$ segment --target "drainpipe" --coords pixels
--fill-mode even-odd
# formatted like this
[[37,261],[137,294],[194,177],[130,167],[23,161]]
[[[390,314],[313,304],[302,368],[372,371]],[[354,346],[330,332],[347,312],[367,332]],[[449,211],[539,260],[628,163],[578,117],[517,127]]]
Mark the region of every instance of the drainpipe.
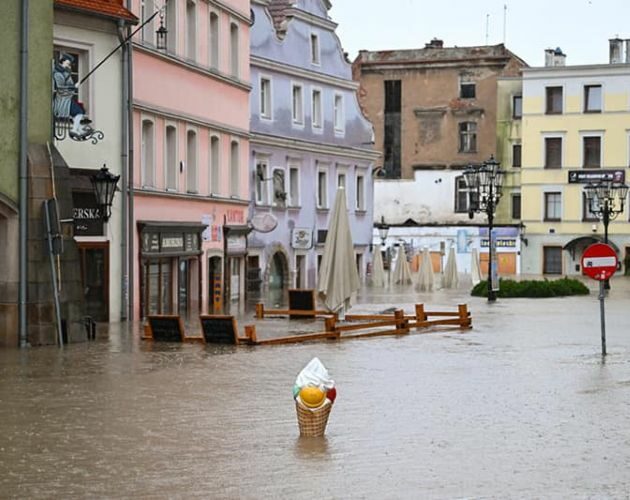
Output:
[[[128,149],[129,128],[127,108],[128,100],[128,62],[129,52],[127,43],[123,43],[122,48],[122,85],[121,92],[122,96],[121,103],[121,163],[122,197],[121,234],[121,302],[120,318],[122,322],[127,318],[128,303],[128,280],[127,241],[128,203],[127,199],[128,187]],[[119,21],[118,28],[118,35],[120,43],[124,42],[126,35],[125,25],[123,21]]]
[[[128,321],[134,321],[134,238],[135,234],[134,217],[134,154],[133,121],[133,47],[132,40],[127,41],[127,91],[126,95],[127,101],[127,125],[128,135],[127,139],[128,149],[128,219],[127,228],[128,232],[127,239],[128,262],[127,266],[128,274],[127,288],[128,300]],[[132,6],[132,0],[127,0],[127,7],[131,12]]]
[[19,131],[20,135],[19,152],[19,297],[18,301],[19,339],[19,345],[22,349],[28,346],[26,309],[27,303],[27,290],[28,274],[27,270],[28,256],[28,248],[27,244],[28,232],[27,228],[28,220],[27,209],[28,205],[27,166],[27,138],[28,84],[28,40],[29,0],[22,0],[21,23],[20,75],[20,118]]

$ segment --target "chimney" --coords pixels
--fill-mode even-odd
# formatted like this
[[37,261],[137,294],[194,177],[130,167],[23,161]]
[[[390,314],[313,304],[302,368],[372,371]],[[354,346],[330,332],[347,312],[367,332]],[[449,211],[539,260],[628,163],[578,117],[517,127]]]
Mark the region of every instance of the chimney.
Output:
[[565,66],[566,56],[562,51],[560,47],[555,48],[557,49],[545,49],[545,67]]
[[430,42],[425,44],[425,49],[443,48],[443,40],[438,39],[434,37]]
[[609,40],[609,60],[610,64],[618,64],[623,62],[623,40],[618,37]]

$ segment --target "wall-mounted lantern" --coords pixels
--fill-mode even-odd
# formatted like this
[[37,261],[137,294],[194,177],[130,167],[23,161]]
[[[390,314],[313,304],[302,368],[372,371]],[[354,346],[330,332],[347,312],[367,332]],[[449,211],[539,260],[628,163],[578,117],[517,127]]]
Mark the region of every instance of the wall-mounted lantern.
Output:
[[114,195],[116,191],[118,181],[121,175],[115,175],[110,172],[105,164],[95,175],[90,177],[90,178],[103,221],[107,222],[111,215],[111,209]]

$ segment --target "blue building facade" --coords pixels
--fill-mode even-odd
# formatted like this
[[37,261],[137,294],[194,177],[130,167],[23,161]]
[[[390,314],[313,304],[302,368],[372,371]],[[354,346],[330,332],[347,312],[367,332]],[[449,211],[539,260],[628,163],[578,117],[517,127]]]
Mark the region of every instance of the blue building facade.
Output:
[[358,84],[353,81],[351,69],[335,31],[337,25],[327,16],[331,4],[326,0],[252,0],[253,25],[251,29],[251,125],[250,156],[251,216],[260,219],[266,214],[272,214],[279,223],[271,232],[252,231],[248,241],[248,277],[251,289],[316,288],[317,275],[336,192],[339,186],[345,190],[359,276],[364,279],[371,259],[370,248],[373,220],[373,192],[372,171],[379,154],[373,150],[373,127],[361,112],[357,97]]

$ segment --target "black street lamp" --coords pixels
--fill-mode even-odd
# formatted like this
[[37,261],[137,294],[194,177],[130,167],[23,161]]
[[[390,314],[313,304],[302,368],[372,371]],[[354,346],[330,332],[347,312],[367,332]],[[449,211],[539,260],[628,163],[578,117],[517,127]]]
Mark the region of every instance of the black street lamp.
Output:
[[113,175],[104,164],[102,168],[94,175],[90,177],[90,178],[103,221],[107,222],[111,215],[111,208],[120,175]]
[[[608,228],[610,221],[616,219],[619,214],[623,212],[626,198],[628,191],[628,186],[621,182],[605,181],[601,181],[596,184],[592,183],[587,184],[584,188],[589,211],[599,219],[601,220],[604,226],[604,243],[608,245]],[[607,279],[605,285],[606,290],[611,287]]]
[[162,51],[166,51],[167,47],[167,39],[168,31],[164,24],[164,15],[162,11],[160,11],[160,23],[159,27],[156,31],[156,45],[157,49]]
[[496,257],[493,255],[496,251],[492,244],[492,238],[494,214],[497,205],[502,195],[502,188],[504,171],[500,168],[500,164],[492,156],[481,164],[467,166],[464,170],[464,175],[469,193],[469,216],[472,220],[475,212],[480,213],[486,213],[488,221],[488,243],[489,251],[488,274],[488,302],[496,301],[496,295],[493,288],[492,279],[493,269],[496,265]]
[[[381,216],[381,222],[375,224],[376,229],[377,228],[379,236],[381,239],[381,245],[384,249],[386,241],[390,227],[385,221],[383,216]],[[390,269],[390,252],[386,249],[386,258],[388,272]]]

